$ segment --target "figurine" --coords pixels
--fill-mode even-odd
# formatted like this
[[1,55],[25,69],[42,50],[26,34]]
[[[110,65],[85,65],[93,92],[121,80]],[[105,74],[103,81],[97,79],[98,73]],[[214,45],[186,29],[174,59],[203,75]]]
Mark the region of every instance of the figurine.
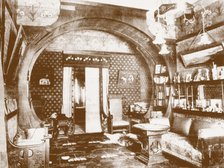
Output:
[[204,78],[202,74],[202,69],[198,69],[198,70],[195,76],[194,77],[194,81],[199,81],[204,80]]
[[213,61],[212,75],[213,80],[217,80],[218,78],[217,70],[217,66],[216,63],[215,65]]
[[224,79],[224,67],[220,67],[219,70],[220,68],[219,75],[218,74],[219,78],[220,79]]
[[187,73],[186,76],[186,82],[191,82],[192,81],[192,77],[190,73]]
[[174,83],[180,83],[180,75],[177,71],[174,76],[174,81],[173,79]]
[[210,80],[209,69],[205,69],[205,75],[204,73],[205,79],[206,80]]

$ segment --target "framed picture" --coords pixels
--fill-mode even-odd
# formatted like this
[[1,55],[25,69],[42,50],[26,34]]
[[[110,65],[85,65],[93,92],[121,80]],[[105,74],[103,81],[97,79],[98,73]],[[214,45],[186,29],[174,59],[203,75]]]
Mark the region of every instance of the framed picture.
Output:
[[119,70],[118,79],[118,85],[121,87],[135,87],[138,83],[138,72],[134,71],[125,71],[121,70],[120,72]]
[[155,66],[155,74],[160,74],[161,72],[161,66],[162,65],[158,64],[156,65]]
[[207,48],[197,51],[189,53],[181,54],[181,58],[185,67],[193,66],[194,65],[206,63],[207,61],[211,60],[214,55],[222,51],[223,51],[223,49],[222,45],[215,45],[215,46]]
[[39,86],[49,86],[53,85],[54,79],[53,70],[51,68],[47,68],[41,71],[36,72],[34,75],[35,80],[35,84]]

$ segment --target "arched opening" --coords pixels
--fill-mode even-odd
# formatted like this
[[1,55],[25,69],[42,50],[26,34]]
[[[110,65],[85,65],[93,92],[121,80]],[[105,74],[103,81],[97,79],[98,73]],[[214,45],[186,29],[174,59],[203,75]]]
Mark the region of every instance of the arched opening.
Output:
[[[93,30],[81,30],[77,31],[71,31],[55,38],[49,46],[39,56],[35,63],[31,73],[30,86],[30,91],[34,109],[38,117],[43,121],[55,112],[59,114],[64,112],[67,117],[71,117],[77,128],[77,132],[85,132],[86,124],[90,122],[84,122],[87,118],[86,104],[85,100],[88,93],[85,90],[88,85],[86,82],[86,67],[92,67],[99,68],[101,64],[94,63],[94,59],[107,59],[108,63],[108,75],[105,77],[109,79],[107,89],[107,98],[109,94],[122,94],[124,112],[128,112],[130,104],[141,101],[149,102],[152,94],[152,81],[149,70],[145,61],[131,44],[118,37],[106,32]],[[135,82],[124,84],[119,83],[119,78],[122,74],[127,72],[134,77]],[[87,61],[83,61],[65,62],[68,58]],[[102,75],[102,83],[106,82]],[[41,83],[42,80],[46,80],[46,83]],[[87,59],[95,58],[88,62]],[[94,83],[91,80],[91,85]],[[106,67],[103,64],[102,67]]]
[[[53,39],[67,32],[78,30],[91,30],[104,31],[115,35],[122,38],[127,41],[134,46],[139,55],[146,63],[150,73],[151,79],[153,74],[155,64],[162,62],[164,62],[158,54],[156,47],[152,45],[151,40],[148,36],[136,28],[122,22],[106,19],[97,19],[82,19],[70,22],[60,26],[46,33],[46,32],[43,33],[40,39],[38,38],[30,44],[26,52],[23,63],[25,64],[21,68],[19,74],[19,80],[18,84],[19,90],[19,101],[20,101],[19,105],[20,115],[19,119],[21,127],[34,127],[39,125],[41,121],[39,120],[34,111],[33,105],[30,102],[29,84],[30,80],[30,76],[35,63],[37,59],[46,47],[51,43]],[[114,27],[114,23],[118,29],[113,29],[111,25]],[[24,123],[24,118],[27,118]],[[28,75],[28,80],[26,79]]]

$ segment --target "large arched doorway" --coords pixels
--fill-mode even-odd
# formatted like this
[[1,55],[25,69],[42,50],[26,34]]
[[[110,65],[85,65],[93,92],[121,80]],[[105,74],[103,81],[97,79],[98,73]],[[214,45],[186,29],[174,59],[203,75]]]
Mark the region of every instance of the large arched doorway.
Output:
[[[82,19],[70,22],[53,29],[49,32],[45,32],[41,35],[34,41],[30,44],[25,54],[23,62],[23,66],[20,68],[18,85],[19,89],[19,108],[20,112],[19,121],[21,127],[35,127],[39,125],[40,121],[36,115],[34,111],[32,103],[30,104],[29,86],[30,72],[32,72],[33,67],[37,59],[44,49],[50,44],[52,40],[61,35],[68,32],[75,30],[95,30],[108,32],[124,39],[132,44],[136,48],[140,55],[145,61],[148,67],[151,77],[152,77],[154,69],[155,64],[159,63],[163,61],[158,54],[156,47],[152,45],[151,40],[148,36],[139,30],[134,27],[129,25],[122,22],[106,19],[98,19],[92,18],[94,19]],[[116,27],[116,29],[113,28]]]
[[[89,108],[86,105],[86,100],[90,100],[88,96],[93,97],[91,101],[100,99],[102,106],[101,112],[102,111],[107,108],[104,102],[107,102],[108,94],[118,94],[123,96],[123,108],[124,112],[128,112],[130,104],[141,101],[149,102],[151,100],[152,90],[152,81],[148,67],[145,61],[132,45],[120,38],[104,31],[88,30],[80,30],[78,31],[71,31],[55,38],[47,48],[39,56],[35,63],[31,73],[30,88],[30,92],[34,109],[38,117],[43,120],[50,116],[53,112],[61,113],[65,113],[67,117],[71,117],[79,130],[79,132],[88,131],[90,121],[84,122],[88,119],[90,111],[94,109],[93,107]],[[89,92],[82,93],[89,86],[90,90],[94,90],[93,85],[94,77],[88,85],[86,76],[91,72],[88,67],[99,68],[101,88],[99,96],[97,98],[97,92],[91,96]],[[119,74],[128,72],[133,74],[136,82],[129,85],[121,85],[118,82]],[[40,84],[40,79],[46,79],[46,73],[50,82],[52,83]],[[107,76],[104,69],[102,69],[102,73],[100,67],[109,69]],[[105,89],[106,91],[105,98],[102,98]],[[103,83],[107,83],[108,86],[104,86]],[[70,60],[78,60],[76,61],[68,61]],[[108,78],[109,81],[104,81]]]

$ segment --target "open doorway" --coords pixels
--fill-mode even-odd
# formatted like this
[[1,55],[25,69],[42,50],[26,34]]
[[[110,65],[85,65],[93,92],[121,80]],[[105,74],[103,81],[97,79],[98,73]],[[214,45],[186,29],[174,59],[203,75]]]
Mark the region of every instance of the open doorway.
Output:
[[62,112],[68,117],[72,117],[74,127],[73,134],[94,133],[98,133],[102,132],[102,113],[108,113],[107,107],[108,77],[109,73],[108,72],[108,68],[89,67],[81,66],[73,66],[71,67],[64,67],[63,74],[63,108]]
[[86,108],[85,95],[86,97],[85,90],[85,69],[84,67],[80,67],[78,68],[74,68],[74,73],[73,77],[74,81],[74,84],[72,92],[72,96],[74,97],[74,101],[73,106],[74,104],[73,115],[74,131],[74,133],[80,134],[81,133],[85,133],[86,128],[85,130],[86,112]]

